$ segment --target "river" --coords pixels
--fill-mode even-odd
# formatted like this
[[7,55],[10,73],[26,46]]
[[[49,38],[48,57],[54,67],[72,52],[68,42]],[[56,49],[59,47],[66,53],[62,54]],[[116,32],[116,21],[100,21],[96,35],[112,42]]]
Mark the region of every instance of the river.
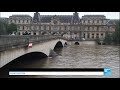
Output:
[[[90,44],[92,45],[68,45],[68,46],[63,48],[59,48],[55,50],[58,55],[54,57],[48,57],[41,59],[34,59],[29,61],[29,57],[28,60],[24,60],[17,62],[12,62],[9,64],[8,64],[2,68],[0,73],[1,73],[0,77],[10,78],[11,77],[20,78],[18,77],[25,78],[119,78],[120,76],[120,67],[119,50],[119,46],[105,45],[94,45]],[[107,76],[8,76],[8,69],[11,68],[110,68],[111,70],[111,75],[109,76],[105,75]]]

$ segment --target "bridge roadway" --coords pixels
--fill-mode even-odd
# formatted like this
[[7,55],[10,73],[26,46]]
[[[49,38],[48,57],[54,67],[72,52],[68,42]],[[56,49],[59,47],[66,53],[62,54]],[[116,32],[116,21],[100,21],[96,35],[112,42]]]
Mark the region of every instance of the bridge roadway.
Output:
[[[55,36],[47,35],[32,35],[18,36],[14,35],[16,36],[11,36],[1,35],[0,38],[0,68],[12,61],[21,56],[34,52],[38,52],[43,54],[47,56],[49,56],[51,52],[52,49],[53,51],[57,44],[58,45],[64,46],[66,41],[67,44],[67,41],[63,38],[62,37],[57,35],[58,36],[53,35]],[[32,48],[28,48],[28,43],[30,42],[34,43],[33,44]]]

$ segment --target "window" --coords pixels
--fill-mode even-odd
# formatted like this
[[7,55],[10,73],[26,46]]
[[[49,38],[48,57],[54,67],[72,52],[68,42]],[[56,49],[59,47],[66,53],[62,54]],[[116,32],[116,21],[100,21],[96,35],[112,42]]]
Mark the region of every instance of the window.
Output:
[[97,32],[96,37],[97,38],[99,38],[99,34]]
[[65,25],[65,29],[66,31],[66,27]]
[[23,22],[24,24],[24,19]]
[[20,24],[20,19],[19,22]]
[[37,27],[34,29],[39,30],[39,26],[35,26]]
[[85,20],[83,20],[83,23],[85,23]]
[[97,29],[97,27],[94,27],[95,32]]
[[101,19],[100,21],[99,19],[99,23],[102,23]]
[[86,32],[88,29],[88,27],[85,27]]
[[85,20],[86,24],[88,23],[87,19],[86,22]]
[[24,27],[23,25],[23,29],[24,31]]
[[27,22],[28,24],[28,19]]
[[99,20],[97,20],[97,23],[99,23]]
[[88,30],[90,30],[90,27],[88,27]]
[[101,33],[101,36],[103,36],[103,33]]
[[84,39],[85,37],[85,32],[84,34]]
[[92,28],[94,27],[90,27],[90,30],[94,29]]
[[99,31],[101,31],[101,27],[99,27]]
[[88,20],[88,23],[90,23],[90,20]]
[[47,26],[47,30],[49,30],[49,26]]
[[35,31],[33,34],[36,35]]
[[51,30],[51,26],[49,26],[49,30]]
[[93,23],[92,19],[91,21],[90,19],[90,23]]
[[91,37],[90,36],[88,32],[87,38]]
[[103,21],[102,19],[102,23],[105,23]]
[[61,27],[59,27],[59,30],[61,30]]
[[99,27],[97,27],[97,32],[99,29]]
[[42,30],[46,30],[46,27],[44,26],[42,26]]

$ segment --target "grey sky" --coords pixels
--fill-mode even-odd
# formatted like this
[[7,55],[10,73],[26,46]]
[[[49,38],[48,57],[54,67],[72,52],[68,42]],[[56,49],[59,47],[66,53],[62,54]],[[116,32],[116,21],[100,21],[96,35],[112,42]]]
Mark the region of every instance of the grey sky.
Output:
[[[105,15],[107,19],[119,19],[120,18],[119,15],[120,17],[119,12],[78,12],[80,17],[80,18],[84,15]],[[34,13],[35,12],[0,12],[1,13],[1,17],[5,17],[9,18],[9,16],[14,15],[19,15],[17,14],[22,15],[29,15],[33,17]],[[41,16],[42,15],[73,15],[74,12],[39,12]]]

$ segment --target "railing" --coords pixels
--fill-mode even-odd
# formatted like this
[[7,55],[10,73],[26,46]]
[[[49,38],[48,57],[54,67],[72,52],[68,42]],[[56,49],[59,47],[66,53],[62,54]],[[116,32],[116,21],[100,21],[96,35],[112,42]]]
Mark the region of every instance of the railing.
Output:
[[11,48],[24,46],[28,45],[28,42],[40,43],[43,42],[55,39],[59,39],[63,37],[56,35],[58,36],[53,35],[55,36],[47,35],[29,35],[21,36],[17,35],[19,36],[14,35],[16,36],[6,35],[0,35],[0,51],[7,50],[5,49]]

